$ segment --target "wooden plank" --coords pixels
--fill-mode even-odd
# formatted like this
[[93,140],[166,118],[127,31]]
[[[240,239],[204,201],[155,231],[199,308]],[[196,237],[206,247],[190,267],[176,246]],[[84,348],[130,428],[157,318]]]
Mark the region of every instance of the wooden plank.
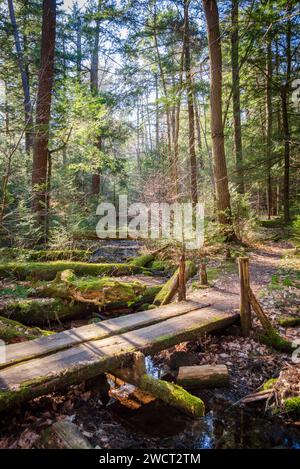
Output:
[[101,322],[67,330],[47,337],[43,337],[27,342],[8,345],[6,348],[6,359],[5,363],[0,364],[0,369],[12,364],[35,358],[67,348],[88,341],[101,339],[126,332],[135,329],[151,325],[172,317],[181,315],[191,311],[209,306],[208,304],[202,304],[198,301],[188,301],[169,305],[150,310],[119,317]]
[[51,392],[69,385],[79,383],[102,372],[112,371],[123,366],[134,351],[139,350],[147,354],[155,353],[161,350],[172,346],[179,342],[193,339],[202,334],[226,327],[234,322],[240,315],[221,312],[217,309],[204,308],[146,327],[92,342],[87,342],[42,358],[35,359],[8,367],[0,371],[0,410],[4,410],[20,402]]

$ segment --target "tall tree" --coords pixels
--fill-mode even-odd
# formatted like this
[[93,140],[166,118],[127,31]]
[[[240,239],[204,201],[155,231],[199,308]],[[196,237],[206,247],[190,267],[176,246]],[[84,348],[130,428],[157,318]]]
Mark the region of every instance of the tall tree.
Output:
[[285,222],[289,222],[290,220],[289,186],[290,174],[290,139],[289,116],[288,111],[289,95],[291,84],[291,35],[291,13],[292,9],[290,0],[287,0],[287,11],[286,40],[286,59],[287,63],[286,68],[286,80],[281,88],[282,110],[282,115],[284,146],[284,184],[283,191],[284,213],[284,218]]
[[55,47],[56,25],[56,0],[43,0],[43,12],[42,25],[41,48],[40,65],[37,96],[35,140],[34,146],[32,175],[33,197],[33,209],[36,216],[37,222],[42,231],[40,241],[46,241],[46,223],[48,214],[46,208],[46,196],[47,172],[49,149],[48,150],[49,138],[49,125],[51,113],[51,101],[54,77],[54,59]]
[[271,217],[272,211],[272,146],[273,148],[272,141],[273,117],[272,94],[272,79],[273,75],[272,58],[272,44],[271,35],[269,31],[267,34],[266,57],[266,150],[267,172],[267,201],[268,219],[272,218]]
[[23,53],[20,40],[18,26],[16,20],[14,7],[13,0],[8,0],[8,4],[11,23],[12,26],[17,56],[18,65],[21,77],[24,99],[25,130],[25,149],[27,153],[29,153],[33,143],[32,133],[33,129],[32,105],[31,101],[28,75],[26,71],[26,67]]
[[231,13],[231,24],[232,28],[231,35],[231,56],[232,78],[232,94],[233,110],[234,132],[234,141],[236,165],[237,181],[237,186],[238,190],[242,195],[244,192],[244,179],[242,146],[241,123],[240,96],[240,81],[239,58],[239,27],[238,22],[239,0],[232,0]]
[[[95,21],[94,36],[94,40],[91,59],[90,77],[91,89],[92,94],[97,96],[99,92],[99,50],[100,28],[100,15],[101,1],[99,0],[97,12],[97,16]],[[100,172],[98,168],[97,168],[92,175],[92,195],[98,196],[100,191]],[[97,147],[101,150],[102,145],[101,136],[99,136],[98,143]]]
[[187,90],[188,114],[189,136],[189,148],[191,187],[191,196],[192,202],[195,207],[198,201],[197,176],[197,164],[195,148],[195,122],[194,99],[193,79],[192,75],[191,64],[190,41],[189,12],[190,0],[184,0],[184,12],[185,24],[184,45],[185,67]]
[[213,166],[216,194],[216,201],[219,222],[223,227],[228,240],[235,237],[232,222],[227,170],[225,154],[222,115],[222,58],[218,8],[215,0],[203,0],[203,4],[206,18],[208,39],[210,66],[210,99],[211,121],[211,131],[213,154]]

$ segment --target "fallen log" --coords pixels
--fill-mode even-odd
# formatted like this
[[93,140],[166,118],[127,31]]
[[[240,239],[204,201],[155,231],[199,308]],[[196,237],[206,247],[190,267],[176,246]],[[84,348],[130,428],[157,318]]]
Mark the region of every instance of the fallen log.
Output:
[[82,434],[77,426],[71,422],[67,420],[62,420],[56,422],[52,425],[42,432],[40,439],[36,445],[38,449],[93,449],[92,445],[89,442]]
[[16,277],[21,280],[29,278],[37,280],[52,280],[56,278],[57,273],[69,269],[74,271],[76,275],[85,276],[100,276],[109,275],[113,276],[130,275],[143,273],[144,268],[128,264],[101,264],[81,262],[65,261],[53,261],[48,263],[38,262],[26,262],[20,263],[12,262],[0,264],[0,278]]
[[32,340],[38,337],[43,336],[48,336],[52,334],[52,332],[43,330],[39,328],[33,328],[27,327],[20,323],[16,321],[0,316],[0,340],[4,341],[7,344],[23,341]]
[[205,413],[205,407],[203,401],[199,398],[190,394],[181,387],[172,383],[158,379],[146,373],[145,356],[140,352],[133,353],[131,368],[116,369],[113,374],[127,383],[135,385],[145,393],[153,396],[161,400],[167,404],[176,408],[188,415],[195,417],[202,417]]
[[144,267],[155,259],[155,255],[151,253],[148,253],[134,258],[129,261],[128,263],[131,265],[137,266],[140,267]]
[[119,335],[78,345],[69,349],[49,355],[4,368],[0,372],[0,410],[7,409],[19,403],[91,378],[102,372],[114,372],[114,370],[122,368],[134,351],[140,351],[146,354],[153,354],[163,349],[168,348],[180,342],[191,340],[199,335],[223,328],[235,322],[237,315],[221,312],[212,308],[201,310],[201,315],[198,310],[156,324]]
[[179,370],[176,382],[181,386],[188,388],[212,388],[217,387],[228,386],[229,382],[229,375],[228,371],[227,366],[223,365],[202,365],[200,366],[184,366],[179,368]]
[[[175,295],[178,289],[178,285],[180,272],[178,268],[173,275],[163,286],[160,292],[156,296],[154,300],[154,305],[162,305],[170,303],[172,299]],[[185,283],[195,274],[197,270],[195,264],[191,261],[185,261]]]
[[18,321],[26,325],[39,325],[39,326],[55,322],[61,322],[89,315],[98,311],[97,307],[91,304],[84,304],[74,301],[64,301],[58,298],[47,298],[41,299],[27,299],[13,300],[6,303],[0,308],[0,315],[13,320]]

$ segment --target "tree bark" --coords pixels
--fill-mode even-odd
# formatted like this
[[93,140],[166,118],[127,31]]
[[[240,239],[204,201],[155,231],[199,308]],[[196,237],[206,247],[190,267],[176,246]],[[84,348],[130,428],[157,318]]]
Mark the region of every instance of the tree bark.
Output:
[[25,147],[26,153],[30,154],[30,150],[33,144],[33,134],[32,136],[33,129],[32,106],[30,94],[28,75],[26,71],[26,67],[20,41],[18,28],[16,20],[15,15],[13,0],[8,0],[9,12],[13,31],[17,56],[18,65],[21,77],[23,91],[24,97],[24,105],[25,127]]
[[271,217],[272,211],[272,176],[271,172],[272,164],[272,133],[273,121],[272,90],[272,59],[271,38],[268,32],[267,39],[267,44],[266,67],[266,119],[267,123],[266,134],[266,149],[267,171],[267,201],[268,219],[272,218]]
[[185,69],[187,89],[188,113],[189,139],[189,151],[190,165],[191,197],[193,206],[197,205],[198,199],[197,176],[197,165],[195,147],[195,123],[194,100],[194,95],[191,65],[190,43],[189,20],[189,10],[190,0],[184,0],[184,10],[185,24],[186,32],[184,36],[185,38],[184,48],[185,56]]
[[36,113],[36,121],[35,140],[33,156],[32,182],[33,190],[33,210],[36,216],[37,222],[42,231],[40,240],[45,241],[45,229],[47,213],[46,212],[46,194],[47,174],[48,154],[49,132],[49,126],[51,106],[51,99],[54,76],[54,59],[55,47],[56,25],[56,0],[43,0],[43,7],[42,33],[41,44],[41,57],[38,87]]
[[231,55],[232,77],[232,91],[233,109],[234,131],[235,159],[236,157],[237,186],[238,192],[242,194],[244,193],[244,185],[243,162],[242,144],[241,125],[240,95],[239,57],[239,33],[238,18],[239,0],[232,0],[231,19],[232,23],[231,44]]
[[[99,77],[98,73],[99,65],[99,49],[100,27],[100,20],[98,17],[96,20],[96,24],[94,32],[94,43],[93,47],[91,60],[90,79],[91,91],[93,95],[97,96],[99,92]],[[92,189],[91,191],[93,196],[98,196],[100,192],[100,173],[99,168],[92,174]],[[100,151],[102,144],[101,137],[99,137],[97,147]],[[98,7],[98,14],[101,6],[101,2],[99,0]]]
[[218,10],[216,0],[203,0],[203,4],[206,18],[208,38],[210,65],[210,87],[211,129],[213,153],[213,165],[216,193],[216,199],[219,223],[222,227],[227,239],[233,239],[235,236],[232,224],[231,215],[230,197],[228,183],[228,179],[224,143],[224,138],[222,116],[222,59]]
[[287,10],[288,18],[287,22],[286,39],[286,56],[287,60],[286,79],[286,83],[282,87],[281,91],[282,109],[282,114],[284,145],[284,170],[283,193],[284,216],[284,220],[287,224],[290,220],[290,205],[289,201],[290,181],[290,133],[288,112],[289,94],[290,90],[291,70],[291,23],[290,14],[292,9],[290,0],[287,0]]

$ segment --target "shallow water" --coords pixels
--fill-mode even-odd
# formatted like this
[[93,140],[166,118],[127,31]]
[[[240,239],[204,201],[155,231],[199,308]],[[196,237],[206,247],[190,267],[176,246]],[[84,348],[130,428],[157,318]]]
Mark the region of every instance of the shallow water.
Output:
[[[142,445],[144,440],[147,445],[147,439],[151,439],[158,447],[165,448],[211,449],[216,448],[283,448],[300,449],[300,431],[295,427],[285,425],[283,420],[267,415],[264,411],[248,407],[233,406],[231,402],[223,398],[217,397],[217,393],[211,393],[208,399],[201,394],[205,402],[207,411],[205,418],[195,420],[188,418],[176,410],[158,401],[154,401],[135,408],[131,408],[116,402],[110,406],[111,410],[127,429],[132,436]],[[146,358],[147,371],[155,376],[160,377],[161,371],[153,363],[150,357]]]

